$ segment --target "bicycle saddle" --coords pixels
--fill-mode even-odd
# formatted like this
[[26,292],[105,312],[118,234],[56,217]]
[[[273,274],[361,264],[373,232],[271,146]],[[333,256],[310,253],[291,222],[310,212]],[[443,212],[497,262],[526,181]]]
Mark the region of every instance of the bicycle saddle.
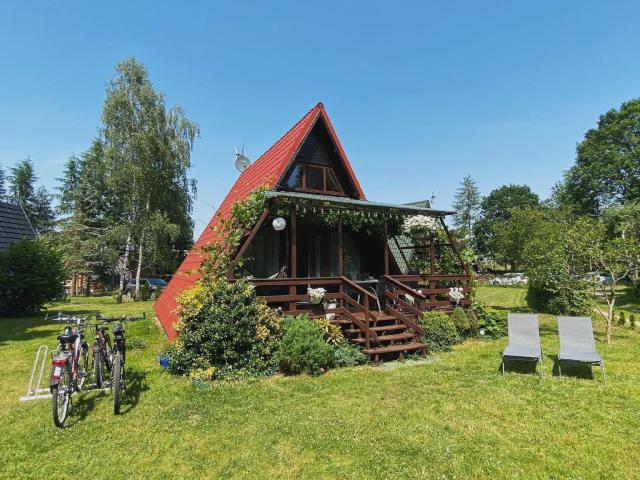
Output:
[[67,334],[59,335],[57,338],[60,343],[72,343],[77,339],[78,335],[79,334],[72,333],[71,334]]

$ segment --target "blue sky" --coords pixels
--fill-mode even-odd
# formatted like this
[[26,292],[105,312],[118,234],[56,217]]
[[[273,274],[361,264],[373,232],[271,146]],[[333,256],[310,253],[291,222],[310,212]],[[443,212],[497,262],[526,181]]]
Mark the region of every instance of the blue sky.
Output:
[[99,128],[105,82],[112,76],[114,63],[133,54],[147,66],[155,86],[165,94],[168,105],[181,104],[202,129],[193,153],[193,173],[200,187],[194,215],[199,234],[238,175],[233,163],[234,148],[245,142],[245,152],[254,160],[319,100],[325,105],[369,200],[404,202],[426,198],[435,191],[437,208],[449,208],[461,177],[470,173],[484,194],[505,183],[525,183],[544,198],[574,159],[575,145],[603,112],[639,95],[640,2],[574,1],[398,2],[114,2],[6,2],[0,8],[0,163],[5,169],[18,159],[31,156],[41,183],[52,189],[68,155],[85,151]]

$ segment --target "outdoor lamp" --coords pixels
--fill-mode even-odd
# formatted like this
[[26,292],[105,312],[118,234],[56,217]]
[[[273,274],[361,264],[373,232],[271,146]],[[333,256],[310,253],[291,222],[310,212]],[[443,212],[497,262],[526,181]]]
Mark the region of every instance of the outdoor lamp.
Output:
[[273,220],[272,225],[275,231],[281,231],[285,229],[286,225],[286,221],[283,217],[278,217]]

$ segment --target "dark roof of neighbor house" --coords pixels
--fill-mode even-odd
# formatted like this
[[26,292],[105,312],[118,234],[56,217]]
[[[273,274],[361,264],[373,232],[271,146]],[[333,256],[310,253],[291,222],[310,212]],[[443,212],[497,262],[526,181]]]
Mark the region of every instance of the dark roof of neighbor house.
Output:
[[4,202],[0,202],[0,251],[5,250],[13,242],[23,239],[33,239],[36,235],[26,215],[20,206]]
[[195,285],[200,277],[198,270],[203,259],[199,249],[216,241],[217,236],[214,230],[221,220],[228,216],[233,204],[246,198],[251,192],[260,187],[273,188],[280,183],[288,168],[309,133],[319,120],[323,121],[353,183],[358,197],[364,200],[365,196],[338,138],[322,103],[318,103],[246,170],[242,172],[209,223],[195,243],[193,248],[185,258],[175,274],[154,305],[157,316],[170,340],[177,335],[172,325],[177,321],[177,306],[176,297],[182,291]]

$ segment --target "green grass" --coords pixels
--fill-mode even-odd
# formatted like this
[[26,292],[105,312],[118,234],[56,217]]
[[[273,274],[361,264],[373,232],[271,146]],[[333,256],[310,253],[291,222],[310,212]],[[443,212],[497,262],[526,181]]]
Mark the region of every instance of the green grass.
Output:
[[[186,379],[172,377],[159,369],[155,358],[166,342],[152,319],[128,328],[128,337],[144,339],[145,347],[128,355],[128,369],[132,383],[122,415],[112,416],[110,395],[87,392],[75,397],[74,410],[64,431],[52,426],[50,400],[20,403],[37,346],[43,343],[52,344],[58,326],[45,323],[42,318],[0,319],[0,407],[3,413],[0,440],[0,478],[49,478],[79,470],[78,478],[126,479],[131,478],[492,478],[635,478],[640,470],[640,334],[617,327],[611,347],[602,343],[602,322],[596,321],[598,346],[607,363],[609,383],[603,386],[598,368],[591,373],[580,370],[561,380],[551,374],[558,346],[555,320],[544,314],[541,327],[546,379],[522,370],[499,376],[500,353],[507,340],[465,342],[453,351],[420,361],[336,370],[319,377],[279,377],[196,391]],[[151,303],[114,305],[109,298],[78,300],[52,309],[73,312],[100,309],[105,313],[151,311]],[[493,307],[518,310],[524,308],[524,289],[481,287],[479,296]]]

